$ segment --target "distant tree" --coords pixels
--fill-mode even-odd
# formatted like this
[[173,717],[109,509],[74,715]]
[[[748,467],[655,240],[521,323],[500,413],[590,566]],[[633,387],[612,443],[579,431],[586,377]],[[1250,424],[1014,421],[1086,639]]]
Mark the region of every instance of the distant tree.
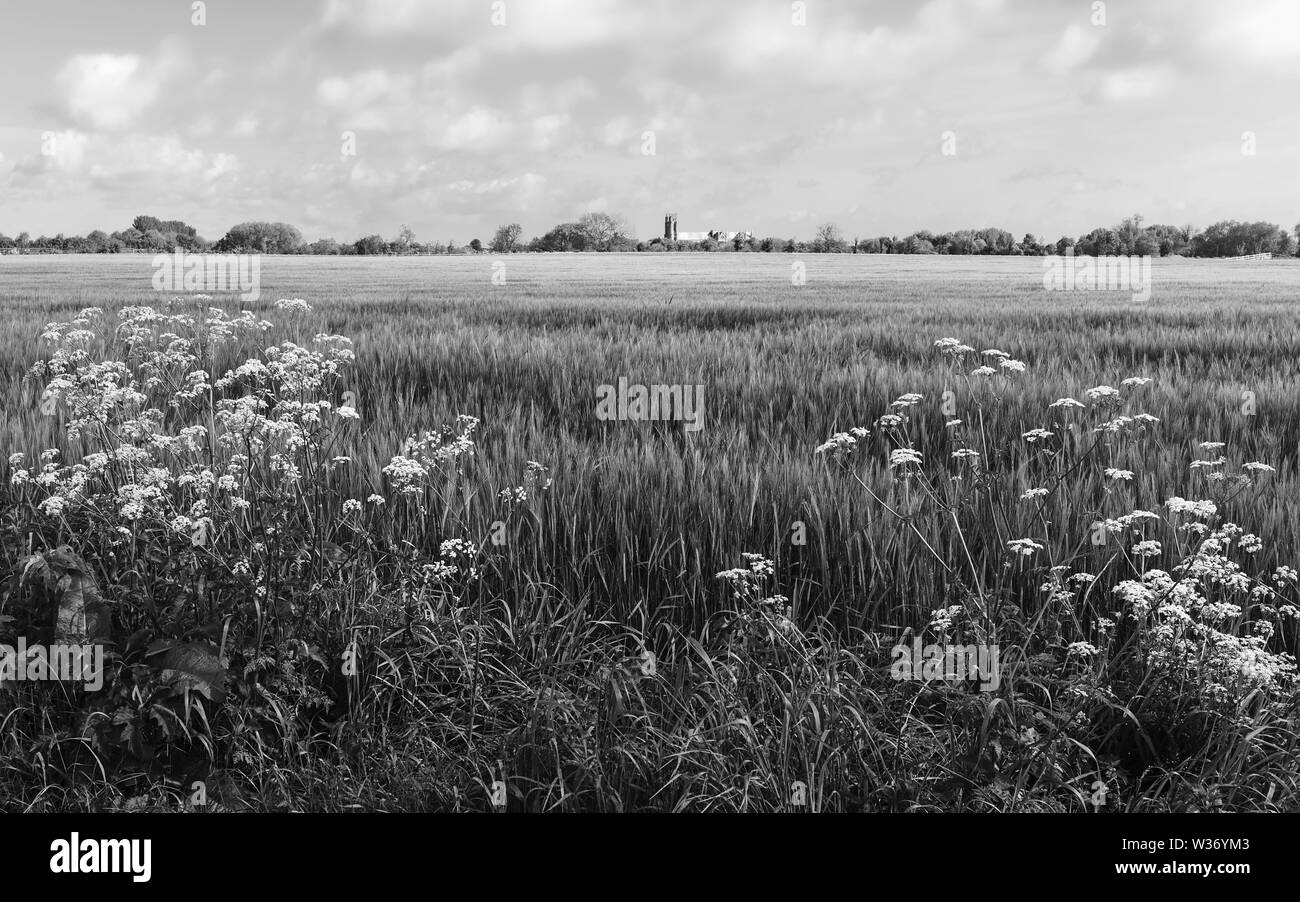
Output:
[[483,248],[482,241],[476,237],[469,242],[469,248],[475,253],[479,253]]
[[826,222],[817,228],[813,244],[813,251],[820,253],[835,253],[844,251],[844,241],[837,225],[831,222]]
[[288,254],[296,252],[304,242],[300,233],[295,227],[286,223],[272,222],[245,222],[232,227],[213,248],[220,253],[245,253]]
[[797,249],[797,245],[794,239],[790,238],[785,243],[782,250],[786,253],[794,253]]
[[1196,256],[1236,256],[1260,253],[1271,253],[1290,254],[1290,237],[1286,231],[1274,224],[1265,222],[1246,223],[1234,221],[1223,221],[1210,226],[1192,240],[1192,253]]
[[112,245],[112,240],[109,235],[101,230],[94,230],[86,236],[85,243],[85,252],[92,253],[109,253]]
[[1168,225],[1153,225],[1147,227],[1146,231],[1154,246],[1154,253],[1164,256],[1182,255],[1188,252],[1190,241],[1188,228]]
[[904,242],[904,253],[913,254],[933,254],[936,252],[933,242],[928,238],[923,236],[931,234],[927,232],[912,234]]
[[1056,243],[1054,247],[1056,255],[1063,256],[1067,253],[1067,249],[1072,249],[1076,246],[1074,239],[1063,236]]
[[411,253],[415,240],[415,235],[408,225],[403,224],[400,229],[396,242],[399,253]]
[[517,223],[499,226],[490,244],[490,249],[496,253],[511,253],[516,250],[522,233],[522,227]]
[[1075,247],[1075,253],[1090,256],[1113,256],[1121,253],[1121,238],[1114,229],[1098,228],[1079,239]]
[[577,224],[585,237],[588,245],[591,249],[599,251],[608,251],[632,237],[631,228],[625,219],[620,215],[601,212],[590,212],[581,216]]
[[15,246],[20,250],[24,250],[29,246],[31,241],[29,233],[23,230],[17,237],[15,241]]
[[552,252],[577,251],[587,250],[589,243],[589,235],[580,223],[562,223],[554,227],[537,241],[537,250]]
[[1041,248],[1035,236],[1031,233],[1026,233],[1020,243],[1022,251],[1025,255],[1035,256],[1041,254]]
[[979,253],[1003,255],[1009,254],[1015,242],[1012,234],[1004,229],[991,227],[982,229],[975,233],[976,237],[984,242],[984,248]]
[[307,248],[307,252],[314,255],[338,255],[343,252],[340,246],[333,238],[324,238],[310,244]]
[[359,255],[382,255],[386,254],[388,250],[388,246],[382,237],[376,234],[373,234],[360,239],[354,243],[355,252]]

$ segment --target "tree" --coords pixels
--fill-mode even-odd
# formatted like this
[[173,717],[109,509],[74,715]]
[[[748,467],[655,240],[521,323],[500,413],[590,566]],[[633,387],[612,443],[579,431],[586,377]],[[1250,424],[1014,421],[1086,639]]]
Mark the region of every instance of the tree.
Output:
[[477,238],[475,238],[470,241],[469,246],[474,253],[479,253],[483,248],[481,240]]
[[813,244],[813,251],[820,253],[829,253],[842,252],[844,248],[844,242],[839,229],[834,223],[826,222],[817,228]]
[[304,242],[300,233],[295,227],[286,223],[260,222],[245,222],[232,227],[227,233],[213,248],[220,253],[240,253],[244,252],[274,254],[288,254],[297,252]]
[[1290,250],[1290,239],[1286,231],[1274,224],[1265,222],[1244,223],[1235,221],[1226,221],[1212,224],[1192,240],[1192,255],[1206,257],[1237,256],[1260,253],[1288,254]]
[[490,249],[496,253],[513,253],[516,249],[522,233],[522,227],[517,223],[499,226],[490,244]]
[[621,215],[598,212],[590,212],[582,216],[577,224],[586,239],[587,244],[593,249],[599,251],[608,251],[632,236],[630,226]]
[[586,232],[579,223],[560,223],[539,239],[535,239],[536,250],[550,252],[581,251],[587,249],[589,240]]
[[408,225],[403,224],[400,229],[398,237],[396,240],[400,253],[410,253],[415,240],[415,235]]
[[340,246],[333,238],[325,238],[317,241],[308,246],[307,252],[314,255],[338,255],[343,252]]
[[376,234],[372,234],[356,241],[354,244],[355,250],[358,255],[383,255],[387,253],[388,246],[382,237]]

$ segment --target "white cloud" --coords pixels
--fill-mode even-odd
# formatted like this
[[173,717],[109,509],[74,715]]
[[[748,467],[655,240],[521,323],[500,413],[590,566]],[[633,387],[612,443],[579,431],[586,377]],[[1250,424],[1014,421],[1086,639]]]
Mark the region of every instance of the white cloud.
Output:
[[498,112],[487,107],[476,107],[453,120],[436,137],[438,144],[444,148],[455,150],[487,150],[499,147],[513,138],[514,125]]
[[1129,68],[1108,74],[1101,80],[1100,93],[1103,98],[1110,101],[1121,102],[1150,99],[1165,93],[1173,85],[1173,71],[1167,66]]
[[1055,46],[1043,59],[1044,66],[1054,73],[1063,74],[1076,68],[1092,57],[1101,43],[1100,29],[1093,26],[1086,27],[1076,24],[1067,28]]
[[159,85],[145,73],[142,57],[136,55],[91,54],[75,56],[67,62],[56,77],[67,109],[80,122],[98,129],[119,129],[131,125],[139,114],[157,98]]
[[[374,37],[391,37],[418,34],[449,38],[454,40],[472,38],[503,49],[559,52],[600,45],[621,38],[647,34],[646,30],[666,18],[618,0],[531,0],[505,3],[498,9],[485,0],[441,0],[435,3],[422,0],[330,0],[321,21],[322,28],[354,31]],[[504,15],[502,24],[494,24],[494,17]]]

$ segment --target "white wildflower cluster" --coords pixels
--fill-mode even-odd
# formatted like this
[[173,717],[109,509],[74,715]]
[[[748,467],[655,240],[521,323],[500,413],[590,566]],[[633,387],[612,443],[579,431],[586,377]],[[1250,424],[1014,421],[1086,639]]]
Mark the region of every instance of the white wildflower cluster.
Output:
[[941,635],[950,631],[958,620],[964,615],[965,609],[963,605],[954,605],[943,608],[936,609],[932,612],[928,628]]
[[[212,299],[193,295],[155,307],[131,306],[118,311],[116,330],[103,322],[99,308],[87,308],[70,322],[47,324],[42,338],[52,346],[47,359],[31,369],[41,388],[41,412],[59,417],[81,458],[66,461],[52,448],[31,463],[21,454],[10,455],[10,480],[20,499],[67,530],[103,528],[111,546],[140,538],[203,545],[240,542],[243,547],[223,559],[234,562],[232,573],[260,581],[277,549],[246,540],[252,534],[300,548],[301,530],[314,528],[311,523],[285,523],[301,509],[302,496],[351,459],[335,451],[357,413],[351,406],[334,406],[343,374],[355,362],[349,340],[342,336],[318,333],[307,347],[283,340],[213,378],[237,348],[255,347],[272,324],[247,311],[232,315],[208,304]],[[456,427],[411,443],[411,479],[427,480],[430,466],[472,453],[475,418],[461,417]],[[442,560],[462,577],[478,574],[465,546],[445,546]],[[359,529],[363,502],[350,497],[341,503],[351,528]],[[311,306],[296,298],[275,305],[283,314],[309,314]],[[541,472],[531,462],[525,485],[535,487]],[[370,494],[367,505],[384,505],[384,495]]]
[[408,437],[402,454],[394,456],[382,470],[397,494],[405,496],[419,496],[424,492],[434,474],[449,464],[456,465],[464,458],[472,457],[475,451],[474,434],[480,423],[476,417],[461,414],[454,425],[443,427],[440,432],[427,431],[420,435]]
[[852,453],[857,449],[859,442],[864,442],[870,435],[870,431],[863,427],[855,427],[848,432],[841,432],[833,434],[830,439],[817,447],[814,453],[821,454],[828,454],[832,457],[844,456]]
[[549,490],[553,480],[549,478],[542,481],[547,469],[544,465],[536,461],[528,460],[526,467],[523,484],[517,487],[503,489],[498,494],[498,498],[509,507],[515,507],[527,503],[529,499],[538,493]]
[[[1157,569],[1147,570],[1139,580],[1124,580],[1113,589],[1123,608],[1123,614],[1139,624],[1139,639],[1150,667],[1172,681],[1187,681],[1212,700],[1230,703],[1257,689],[1284,691],[1294,685],[1297,671],[1293,656],[1268,650],[1268,641],[1275,631],[1275,621],[1286,615],[1276,607],[1259,604],[1275,595],[1271,587],[1249,576],[1227,556],[1234,543],[1246,553],[1259,540],[1230,522],[1214,530],[1170,573]],[[1172,498],[1171,510],[1203,517],[1213,517],[1213,510],[1202,504]],[[1256,608],[1259,618],[1251,621],[1247,613]]]
[[480,549],[472,542],[462,539],[447,539],[440,544],[439,559],[433,563],[424,565],[422,569],[426,583],[445,586],[453,584],[460,585],[478,580],[480,576],[477,560]]
[[733,626],[747,636],[757,639],[767,645],[773,645],[781,635],[793,633],[796,628],[791,618],[793,611],[789,599],[783,595],[768,595],[765,588],[776,572],[773,562],[760,554],[745,553],[741,555],[747,566],[717,572],[717,578],[725,580],[731,588],[738,605],[738,609]]
[[1043,545],[1029,538],[1023,538],[1008,541],[1007,546],[1009,550],[1016,554],[1023,556],[1030,556],[1036,551],[1043,550]]

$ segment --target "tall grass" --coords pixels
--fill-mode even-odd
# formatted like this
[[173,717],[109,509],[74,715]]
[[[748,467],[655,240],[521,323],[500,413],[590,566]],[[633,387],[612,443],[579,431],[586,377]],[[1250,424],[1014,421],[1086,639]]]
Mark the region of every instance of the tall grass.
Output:
[[[1291,265],[1156,261],[1154,297],[1144,305],[1110,293],[1046,294],[1039,261],[842,257],[806,258],[808,284],[791,285],[789,258],[764,256],[506,257],[507,284],[493,285],[489,258],[359,261],[265,260],[262,300],[245,306],[302,343],[319,331],[352,337],[357,363],[331,390],[336,404],[352,398],[362,418],[335,450],[352,458],[322,500],[321,522],[337,521],[344,500],[386,491],[381,471],[412,433],[469,415],[482,420],[471,470],[442,489],[435,521],[391,502],[370,523],[384,548],[309,615],[334,655],[348,629],[413,629],[377,616],[375,598],[402,594],[379,578],[401,549],[432,556],[449,535],[483,546],[482,576],[457,614],[429,618],[438,639],[371,662],[372,695],[350,697],[351,758],[375,766],[393,723],[414,731],[403,739],[434,758],[384,766],[382,783],[406,805],[462,805],[452,787],[490,787],[494,769],[534,775],[516,798],[531,807],[784,807],[792,780],[819,786],[818,807],[1085,807],[1057,771],[1102,774],[1099,760],[1058,762],[1022,732],[1038,716],[1054,717],[1053,702],[1036,701],[1000,726],[978,695],[930,691],[914,699],[882,675],[887,643],[974,587],[997,585],[1035,636],[1061,629],[1041,573],[1006,574],[1006,540],[1037,534],[1051,560],[1100,567],[1108,551],[1091,543],[1094,522],[1112,515],[1118,492],[1137,509],[1185,492],[1199,441],[1224,441],[1235,464],[1260,459],[1278,468],[1264,488],[1225,499],[1220,514],[1269,540],[1256,559],[1263,570],[1296,561],[1300,402],[1291,391],[1300,344]],[[949,390],[958,410],[971,410],[975,389],[936,363],[933,340],[948,335],[1025,360],[1028,373],[982,414],[980,451],[1007,483],[954,521],[942,510],[883,508],[898,488],[878,443],[837,467],[813,452],[829,435],[873,422],[905,391],[928,399],[912,418],[911,445],[931,462],[955,449],[937,401]],[[22,377],[43,351],[36,342],[44,323],[92,305],[107,310],[155,302],[147,259],[6,258],[1,264],[0,446],[31,455],[68,444]],[[1151,377],[1142,405],[1160,427],[1105,465],[1135,470],[1136,479],[1117,489],[1094,466],[1067,473],[1035,517],[1013,502],[1044,464],[1019,436],[1044,420],[1053,401],[1126,376]],[[1195,791],[1275,743],[1277,761],[1295,752],[1295,736],[1271,707],[1254,750],[1236,738],[1127,760],[1134,804],[1187,806]],[[762,649],[724,641],[717,630],[745,611],[729,582],[714,577],[746,551],[769,557],[800,637],[764,669]],[[705,428],[598,421],[595,387],[618,381],[705,385]],[[285,758],[268,756],[254,772],[286,780],[277,791],[292,804],[329,807],[316,776],[296,787]],[[519,484],[530,460],[544,462],[552,485],[523,508],[507,505],[498,494]],[[486,658],[492,684],[434,674],[447,651]],[[1268,767],[1267,805],[1235,783],[1239,808],[1294,803],[1294,788]],[[1010,730],[995,745],[1024,751],[1008,795],[990,749],[998,729]],[[630,663],[648,646],[678,683],[668,692]],[[1092,738],[1114,754],[1143,745],[1119,720]],[[272,308],[275,297],[309,297],[314,311],[288,322]],[[261,350],[252,339],[220,349],[216,372]],[[30,530],[7,544],[11,566],[33,541]],[[1273,638],[1276,649],[1296,651],[1294,624]],[[823,718],[843,732],[830,739],[805,732]],[[731,738],[737,710],[751,709],[747,734]],[[1153,790],[1152,765],[1183,775]],[[580,739],[593,721],[621,738]],[[431,789],[413,775],[443,769]]]

